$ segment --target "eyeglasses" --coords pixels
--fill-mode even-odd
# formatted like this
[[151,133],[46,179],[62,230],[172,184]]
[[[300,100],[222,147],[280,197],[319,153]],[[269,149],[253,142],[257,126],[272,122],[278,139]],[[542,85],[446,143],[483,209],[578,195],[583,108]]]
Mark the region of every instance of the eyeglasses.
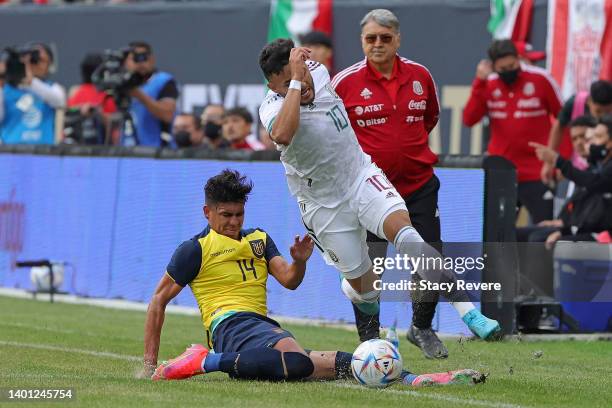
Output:
[[378,34],[380,35],[374,34],[369,34],[364,36],[365,43],[372,44],[376,43],[377,37],[381,42],[386,44],[390,43],[393,39],[393,35],[389,34]]

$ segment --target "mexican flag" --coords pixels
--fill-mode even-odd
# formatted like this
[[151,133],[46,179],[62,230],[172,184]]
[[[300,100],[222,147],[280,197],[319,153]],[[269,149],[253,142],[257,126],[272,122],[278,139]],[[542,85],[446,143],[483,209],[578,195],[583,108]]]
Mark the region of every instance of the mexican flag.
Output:
[[320,31],[330,36],[332,32],[332,4],[333,0],[271,0],[270,19],[268,34],[268,42],[278,38],[291,38],[297,42],[299,36],[307,33],[311,31]]
[[548,0],[547,68],[561,87],[563,99],[567,99],[578,91],[588,91],[591,83],[598,78],[612,80],[612,0]]
[[487,26],[488,30],[492,35],[494,39],[511,39],[514,41],[527,41],[531,25],[533,10],[533,0],[491,0],[491,17]]

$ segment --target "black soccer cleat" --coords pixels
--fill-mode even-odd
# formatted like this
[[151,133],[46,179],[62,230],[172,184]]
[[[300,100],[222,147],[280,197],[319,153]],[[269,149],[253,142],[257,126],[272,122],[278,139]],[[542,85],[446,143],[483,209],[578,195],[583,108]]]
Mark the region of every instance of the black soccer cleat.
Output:
[[436,358],[441,359],[448,357],[448,350],[431,328],[424,329],[420,329],[413,325],[412,324],[407,334],[407,338],[411,343],[420,348],[426,358],[432,359]]

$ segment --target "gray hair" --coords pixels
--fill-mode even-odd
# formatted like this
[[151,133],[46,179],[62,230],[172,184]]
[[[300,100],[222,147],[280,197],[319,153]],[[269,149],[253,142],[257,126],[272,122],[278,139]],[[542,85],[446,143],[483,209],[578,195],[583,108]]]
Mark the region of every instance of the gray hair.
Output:
[[400,31],[400,23],[398,19],[390,10],[384,9],[376,9],[368,12],[363,18],[360,23],[362,29],[368,22],[373,21],[378,24],[384,27],[390,28],[399,33]]

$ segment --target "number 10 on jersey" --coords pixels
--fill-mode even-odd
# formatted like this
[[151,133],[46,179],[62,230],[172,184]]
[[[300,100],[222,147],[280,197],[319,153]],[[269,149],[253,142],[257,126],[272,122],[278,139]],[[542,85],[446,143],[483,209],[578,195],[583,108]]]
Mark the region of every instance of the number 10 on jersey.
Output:
[[348,120],[340,108],[339,105],[335,105],[331,110],[326,113],[327,116],[331,117],[338,132],[339,132],[347,127],[349,123]]

